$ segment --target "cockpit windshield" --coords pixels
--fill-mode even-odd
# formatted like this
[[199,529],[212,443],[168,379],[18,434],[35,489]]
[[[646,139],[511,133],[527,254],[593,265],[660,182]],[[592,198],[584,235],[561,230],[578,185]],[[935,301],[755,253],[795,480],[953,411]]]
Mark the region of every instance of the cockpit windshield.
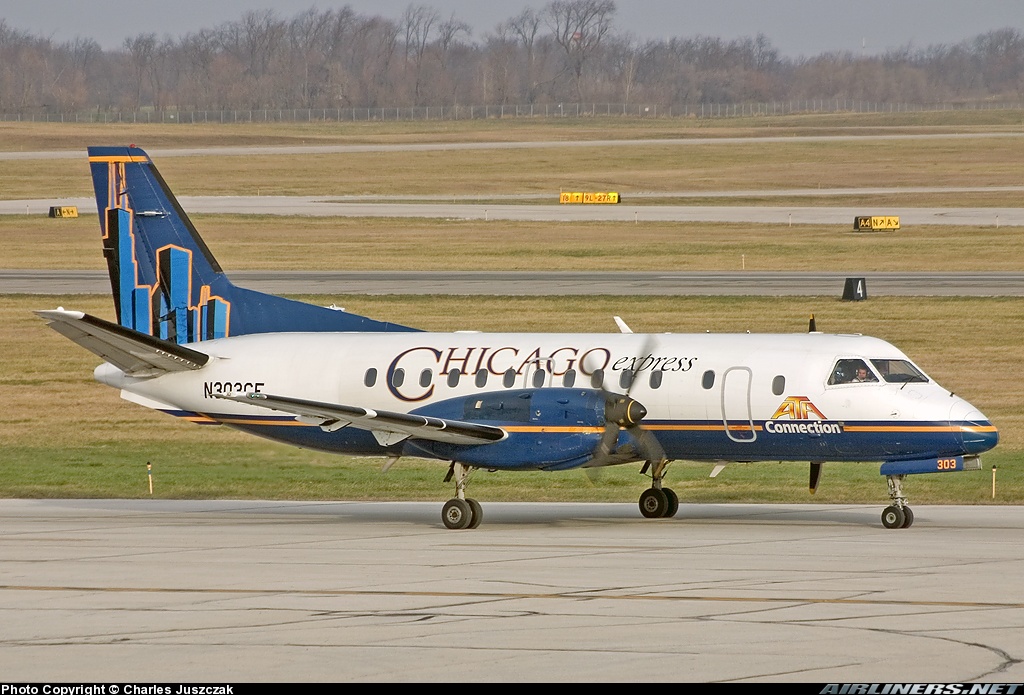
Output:
[[833,369],[828,382],[829,385],[856,383],[878,382],[878,378],[868,366],[863,359],[853,358],[838,359]]
[[884,380],[889,383],[924,383],[929,381],[927,377],[911,363],[905,360],[891,359],[872,359],[871,362],[881,375]]

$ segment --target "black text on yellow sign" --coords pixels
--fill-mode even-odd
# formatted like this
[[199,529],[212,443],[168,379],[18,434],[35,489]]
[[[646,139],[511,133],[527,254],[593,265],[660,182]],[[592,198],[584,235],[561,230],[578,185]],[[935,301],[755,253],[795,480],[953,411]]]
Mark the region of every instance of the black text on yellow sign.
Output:
[[560,195],[560,204],[616,204],[620,201],[618,192],[562,192]]
[[49,217],[54,218],[78,218],[78,209],[74,206],[54,206],[49,208]]
[[855,216],[854,231],[891,231],[900,229],[900,218],[897,216]]

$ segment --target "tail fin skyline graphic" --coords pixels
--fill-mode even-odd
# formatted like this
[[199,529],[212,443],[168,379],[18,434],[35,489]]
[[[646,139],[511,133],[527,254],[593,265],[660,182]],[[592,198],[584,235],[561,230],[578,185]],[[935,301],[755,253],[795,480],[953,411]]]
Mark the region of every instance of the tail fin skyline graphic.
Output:
[[232,284],[146,153],[137,147],[90,147],[88,151],[103,240],[103,252],[107,261],[117,319],[122,326],[179,344],[246,334],[289,331],[357,331],[378,332],[415,330],[410,328],[241,288]]

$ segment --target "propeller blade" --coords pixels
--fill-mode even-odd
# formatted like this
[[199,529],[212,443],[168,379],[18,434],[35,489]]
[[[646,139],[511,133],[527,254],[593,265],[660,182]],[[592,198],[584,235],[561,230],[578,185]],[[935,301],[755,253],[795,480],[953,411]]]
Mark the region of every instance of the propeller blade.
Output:
[[819,482],[822,469],[822,462],[810,462],[809,490],[811,494],[815,493],[818,487]]
[[599,449],[600,453],[606,456],[614,451],[619,435],[619,426],[614,422],[610,421],[606,421],[604,431],[600,442]]
[[637,425],[627,428],[636,441],[637,452],[640,457],[647,462],[661,462],[667,458],[664,450],[657,438],[652,432]]

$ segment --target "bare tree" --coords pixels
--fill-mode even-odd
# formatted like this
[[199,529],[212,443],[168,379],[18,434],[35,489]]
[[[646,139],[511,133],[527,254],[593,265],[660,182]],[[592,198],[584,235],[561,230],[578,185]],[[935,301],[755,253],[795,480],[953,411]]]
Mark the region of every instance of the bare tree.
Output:
[[410,4],[403,13],[401,24],[405,37],[405,67],[407,80],[412,79],[412,102],[417,105],[420,103],[425,54],[428,46],[434,25],[439,22],[439,14],[433,8],[422,5],[414,5]]
[[360,106],[375,107],[387,102],[394,103],[394,91],[393,66],[398,50],[398,38],[402,29],[396,22],[379,17],[357,19],[353,28],[346,64],[351,78],[348,91],[338,94],[342,102]]
[[793,60],[782,58],[765,35],[727,40],[705,36],[679,37],[645,42],[612,32],[616,5],[610,0],[555,0],[539,11],[525,8],[480,39],[474,42],[469,26],[454,15],[443,21],[430,6],[409,5],[400,19],[356,14],[350,7],[322,12],[314,8],[283,19],[269,11],[244,13],[238,20],[177,38],[140,34],[127,39],[119,50],[104,51],[90,38],[61,43],[16,30],[0,18],[0,114],[90,108],[178,107],[195,109],[283,107],[392,107],[405,104],[434,105],[480,100],[505,104],[551,100],[656,100],[661,103],[729,102],[820,98],[931,103],[942,101],[1024,98],[1024,35],[1015,27],[988,32],[955,44],[916,49],[911,44],[875,57],[838,52]]
[[599,48],[602,41],[611,29],[611,20],[617,8],[612,0],[556,0],[545,7],[543,13],[544,18],[554,35],[554,39],[564,52],[567,65],[574,78],[577,98],[583,101],[583,74],[587,63]]
[[441,23],[438,27],[438,45],[440,49],[440,57],[442,69],[447,69],[449,57],[451,52],[458,42],[460,37],[468,38],[472,35],[472,30],[469,24],[463,21],[455,19],[454,15],[447,20]]
[[522,89],[525,93],[525,98],[528,103],[535,103],[545,81],[543,77],[546,60],[548,53],[545,48],[550,46],[550,42],[545,43],[540,35],[540,29],[542,22],[542,14],[530,8],[526,8],[518,15],[499,25],[499,29],[516,39],[524,52],[523,84]]
[[124,47],[127,52],[135,86],[135,92],[134,107],[139,108],[142,104],[142,94],[144,81],[156,53],[157,43],[156,35],[152,33],[144,33],[133,37],[129,37],[124,40]]

